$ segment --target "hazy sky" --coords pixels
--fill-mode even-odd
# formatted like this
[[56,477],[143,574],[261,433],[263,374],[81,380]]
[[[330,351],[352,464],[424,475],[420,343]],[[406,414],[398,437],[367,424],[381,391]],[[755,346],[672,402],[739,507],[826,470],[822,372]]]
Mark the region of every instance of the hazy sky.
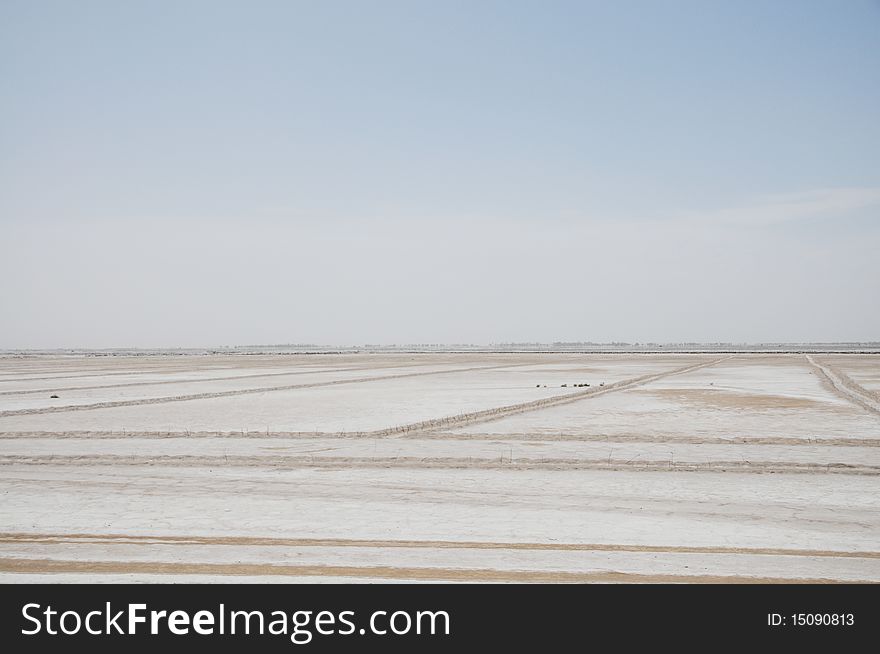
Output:
[[427,2],[1,1],[0,6],[0,348],[178,346],[303,342],[326,344],[537,341],[727,341],[880,340],[880,2],[864,1]]

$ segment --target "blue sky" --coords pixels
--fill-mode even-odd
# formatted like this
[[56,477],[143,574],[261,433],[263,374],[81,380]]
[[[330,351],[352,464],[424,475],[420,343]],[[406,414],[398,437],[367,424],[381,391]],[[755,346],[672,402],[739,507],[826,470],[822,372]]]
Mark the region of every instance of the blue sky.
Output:
[[880,2],[9,2],[0,5],[0,258],[2,320],[0,347],[204,345],[269,342],[487,342],[507,340],[880,340]]

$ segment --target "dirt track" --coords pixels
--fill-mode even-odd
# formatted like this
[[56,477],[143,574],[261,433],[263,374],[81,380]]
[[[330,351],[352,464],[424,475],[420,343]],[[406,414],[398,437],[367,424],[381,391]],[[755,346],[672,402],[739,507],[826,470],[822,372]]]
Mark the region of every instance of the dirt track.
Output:
[[[0,417],[81,411],[112,408],[219,398],[283,391],[326,387],[340,385],[392,380],[414,377],[468,372],[508,368],[513,366],[486,366],[373,376],[351,379],[345,379],[311,383],[295,384],[201,393],[134,400],[112,401],[89,404],[45,407],[38,409],[28,409],[0,411]],[[127,387],[140,384],[123,384],[119,385],[106,385],[90,387],[90,389]],[[231,378],[210,378],[204,381],[228,380]],[[244,379],[235,376],[233,380]],[[331,372],[341,372],[341,368]],[[249,378],[264,376],[255,375]]]
[[679,575],[643,575],[620,572],[579,573],[558,571],[537,572],[521,570],[469,569],[413,567],[347,566],[303,566],[268,564],[229,564],[146,562],[98,562],[7,558],[0,560],[0,573],[37,574],[79,573],[84,575],[149,573],[153,575],[284,576],[297,578],[320,577],[342,577],[375,580],[393,579],[398,580],[443,582],[542,583],[749,583],[766,584],[793,583],[809,584],[834,583],[833,579],[793,579],[782,577]]
[[696,370],[713,365],[724,360],[725,356],[708,362],[684,367],[654,375],[647,375],[610,384],[606,386],[591,387],[587,390],[568,393],[549,398],[471,413],[419,422],[364,434],[368,436],[381,436],[401,434],[411,434],[445,428],[458,427],[496,420],[512,415],[560,405],[623,390],[634,388],[659,379]]
[[0,543],[38,543],[140,544],[149,546],[155,544],[260,546],[335,547],[420,548],[568,551],[657,552],[694,553],[705,554],[744,554],[757,555],[880,559],[880,551],[846,551],[768,548],[661,546],[596,543],[520,542],[401,540],[304,539],[284,538],[229,537],[169,536],[140,536],[117,534],[8,534],[0,534]]
[[[880,419],[872,393],[844,372],[848,359],[833,366],[820,355],[540,355],[365,356],[314,359],[274,357],[69,360],[20,359],[2,375],[0,402],[0,580],[219,580],[223,579],[586,582],[781,582],[880,581]],[[861,379],[871,379],[880,356],[855,355]],[[290,374],[304,383],[277,384]]]

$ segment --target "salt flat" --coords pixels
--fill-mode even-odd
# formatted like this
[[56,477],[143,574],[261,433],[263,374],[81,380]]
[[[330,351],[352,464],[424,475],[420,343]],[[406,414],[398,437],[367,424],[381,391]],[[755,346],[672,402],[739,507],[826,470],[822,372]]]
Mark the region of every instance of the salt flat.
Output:
[[761,580],[880,581],[880,354],[756,354],[402,353],[373,354],[76,356],[36,355],[0,357],[0,581],[144,580],[399,581],[736,581]]

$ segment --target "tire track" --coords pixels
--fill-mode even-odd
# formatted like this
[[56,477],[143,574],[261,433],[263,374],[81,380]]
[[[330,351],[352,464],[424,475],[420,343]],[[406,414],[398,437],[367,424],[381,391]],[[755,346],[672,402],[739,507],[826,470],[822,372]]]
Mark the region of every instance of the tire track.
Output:
[[168,368],[162,367],[148,368],[142,367],[137,369],[121,370],[117,367],[112,368],[94,369],[88,372],[69,375],[56,375],[37,377],[21,377],[21,373],[3,373],[0,383],[28,381],[48,381],[58,379],[72,379],[90,377],[129,376],[148,374],[154,374],[217,370],[234,370],[237,366],[221,366],[223,367],[194,368],[186,367]]
[[[880,447],[880,438],[848,438],[784,437],[742,436],[732,437],[647,435],[637,434],[620,435],[500,433],[427,432],[411,436],[420,439],[459,440],[482,440],[520,442],[578,442],[629,443],[653,443],[673,445],[693,444],[698,445],[769,445],[797,446]],[[42,438],[55,438],[59,436],[54,432],[44,432]],[[20,437],[0,432],[0,439]],[[325,434],[324,438],[335,438],[333,434]]]
[[[149,360],[139,360],[137,368],[120,369],[119,365],[103,368],[94,368],[87,370],[83,368],[73,368],[70,372],[76,371],[76,374],[62,374],[69,371],[36,371],[4,369],[0,374],[0,383],[30,381],[49,381],[57,379],[74,379],[90,377],[133,376],[153,374],[205,372],[235,370],[242,369],[238,362],[218,362],[219,365],[187,366],[182,362],[175,360],[171,366],[166,366],[152,358]],[[271,359],[260,361],[247,361],[248,367],[256,369],[277,367],[279,362]],[[27,374],[43,374],[38,377],[28,377]],[[195,355],[209,359],[212,355]],[[211,363],[208,361],[199,361],[198,363]],[[317,360],[311,359],[312,364]]]
[[861,551],[719,546],[645,545],[610,543],[510,542],[485,541],[415,540],[388,540],[366,539],[258,537],[242,536],[176,536],[172,535],[146,536],[118,534],[89,534],[81,533],[59,534],[0,533],[0,543],[13,544],[95,544],[112,545],[116,544],[133,545],[213,545],[246,547],[252,546],[320,547],[385,548],[464,549],[550,551],[565,551],[651,553],[725,554],[815,557],[880,559],[880,551]]
[[822,363],[829,371],[839,378],[843,386],[856,393],[864,396],[880,404],[880,391],[874,391],[864,387],[853,379],[846,373],[839,368],[831,365],[826,361]]
[[[517,433],[462,433],[433,431],[413,434],[402,437],[423,440],[481,440],[523,442],[596,442],[619,443],[659,443],[673,445],[685,444],[708,445],[772,445],[820,447],[880,447],[880,438],[751,437],[738,437],[732,438],[700,436],[657,436],[634,434],[629,435],[547,434]],[[355,439],[372,438],[368,432],[333,432],[249,431],[75,431],[68,432],[36,431],[17,431],[13,432],[0,432],[0,440],[29,439],[33,438],[107,440],[135,439],[150,440],[207,438],[244,439]]]
[[636,457],[628,461],[600,459],[566,458],[511,458],[503,454],[498,457],[342,457],[303,455],[126,455],[100,454],[76,455],[0,455],[0,466],[15,465],[116,466],[153,466],[183,468],[256,468],[263,469],[325,468],[342,470],[389,468],[430,469],[531,470],[565,471],[583,470],[677,472],[726,472],[749,473],[826,473],[880,476],[880,466],[839,463],[807,463],[776,461],[749,461],[739,460],[691,462],[677,462],[673,459],[649,460]]
[[[112,384],[34,389],[7,391],[0,391],[0,396],[41,394],[59,392],[145,386],[157,386],[173,384],[194,384],[221,381],[234,381],[243,379],[266,378],[272,377],[327,373],[350,372],[370,369],[362,366],[357,367],[279,372],[205,378],[157,381],[148,381],[130,382],[119,384]],[[426,364],[405,364],[390,366],[396,368],[418,367]]]
[[860,386],[847,376],[832,367],[818,362],[811,355],[805,354],[806,359],[819,374],[835,391],[841,397],[848,400],[875,415],[880,416],[880,404],[869,391]]
[[176,396],[100,402],[91,404],[58,406],[0,411],[0,418],[15,416],[82,411],[129,406],[135,406],[227,397],[321,387],[425,376],[502,369],[530,365],[530,363],[482,366],[434,371],[428,371],[375,376],[301,384],[291,384],[279,386],[209,392]]
[[92,561],[56,559],[0,558],[0,573],[34,573],[129,574],[253,576],[339,577],[369,579],[393,579],[471,582],[570,583],[764,583],[797,583],[808,584],[842,583],[838,580],[826,578],[771,577],[731,575],[713,575],[651,574],[610,571],[596,572],[581,572],[525,570],[502,570],[491,568],[448,568],[426,567],[312,565],[225,563],[151,562],[137,561]]
[[587,390],[574,392],[522,403],[424,421],[363,433],[366,437],[378,437],[396,435],[406,435],[443,428],[458,427],[497,420],[512,415],[570,403],[612,392],[630,389],[670,376],[689,372],[714,365],[730,358],[730,355],[709,361],[659,373],[651,374],[598,387],[591,387]]

